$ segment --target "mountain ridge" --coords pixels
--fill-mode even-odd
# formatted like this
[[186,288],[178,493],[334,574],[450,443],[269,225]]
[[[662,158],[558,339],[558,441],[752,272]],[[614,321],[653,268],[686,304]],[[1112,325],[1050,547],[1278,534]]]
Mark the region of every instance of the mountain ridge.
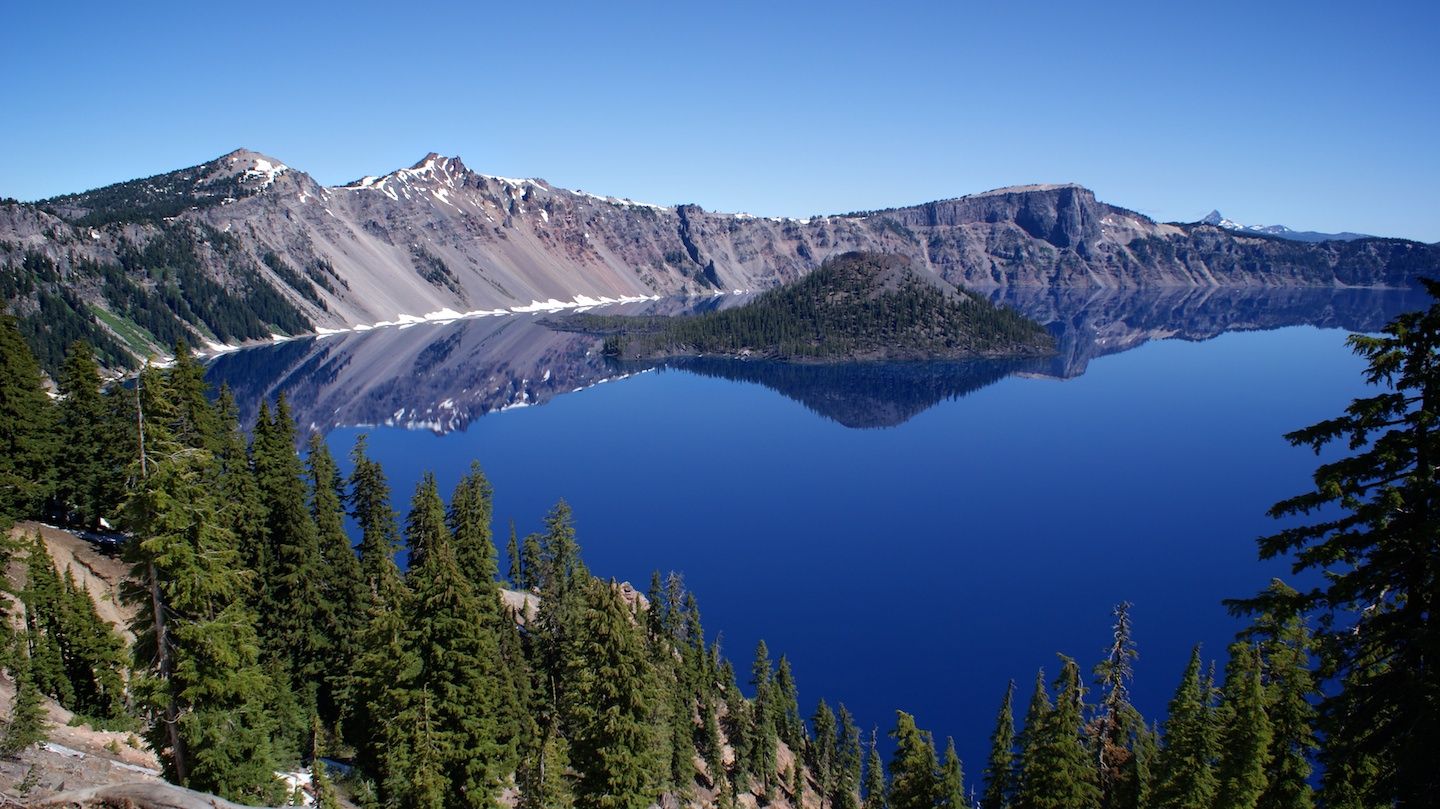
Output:
[[0,202],[0,272],[8,311],[27,321],[31,342],[67,338],[110,339],[110,357],[164,350],[178,335],[203,346],[254,342],[282,334],[356,328],[421,318],[579,307],[612,301],[768,289],[799,278],[831,256],[853,251],[897,253],[949,283],[980,289],[1009,287],[1408,286],[1417,275],[1440,269],[1440,247],[1382,238],[1307,244],[1198,224],[1159,223],[1133,211],[1099,201],[1091,191],[1072,183],[1014,186],[899,208],[797,219],[711,212],[696,205],[658,205],[555,187],[543,180],[506,178],[473,171],[459,158],[430,153],[409,167],[328,187],[298,169],[260,152],[241,148],[198,166],[31,203]]

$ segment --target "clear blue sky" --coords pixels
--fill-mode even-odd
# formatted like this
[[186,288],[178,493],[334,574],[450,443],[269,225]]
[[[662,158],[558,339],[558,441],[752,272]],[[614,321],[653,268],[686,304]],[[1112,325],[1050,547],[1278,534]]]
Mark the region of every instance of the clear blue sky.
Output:
[[292,0],[286,3],[6,3],[0,65],[0,196],[34,199],[192,165],[241,146],[263,151],[332,185],[411,164],[430,151],[462,156],[474,170],[507,176],[538,176],[562,186],[662,203],[694,202],[713,210],[800,216],[913,203],[1020,183],[1073,181],[1092,187],[1101,198],[1165,220],[1195,220],[1215,206],[1236,221],[1440,240],[1440,2],[1340,3],[687,3],[337,3],[325,10]]

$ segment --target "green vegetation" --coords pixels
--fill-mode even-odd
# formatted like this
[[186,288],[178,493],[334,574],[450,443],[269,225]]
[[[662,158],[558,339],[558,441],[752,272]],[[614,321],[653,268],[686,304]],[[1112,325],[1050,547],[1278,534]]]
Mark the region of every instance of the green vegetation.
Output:
[[1040,325],[1014,312],[913,269],[903,256],[852,253],[830,260],[798,282],[763,294],[742,307],[682,317],[635,317],[584,315],[551,323],[558,327],[606,334],[605,352],[620,359],[640,359],[711,354],[812,361],[933,359],[986,356],[1038,356],[1053,353],[1053,341]]
[[[261,270],[233,236],[198,222],[161,220],[120,241],[114,261],[96,261],[71,252],[56,258],[0,242],[0,291],[25,340],[48,373],[57,375],[69,345],[84,340],[105,367],[134,368],[137,359],[182,341],[193,342],[197,337],[222,342],[268,339],[275,332],[293,334],[310,328],[305,317],[261,277]],[[282,267],[295,277],[284,280],[323,308],[315,286],[291,268]],[[223,281],[213,277],[218,264]]]
[[[345,788],[387,807],[492,807],[512,788],[518,806],[641,809],[665,798],[716,806],[808,801],[825,809],[954,809],[972,803],[952,741],[939,756],[933,737],[909,714],[897,711],[888,777],[872,731],[867,745],[850,712],[820,701],[808,725],[801,720],[790,662],[758,644],[743,694],[733,665],[705,635],[696,600],[678,576],[652,576],[648,599],[589,572],[565,501],[549,512],[543,533],[512,540],[509,578],[528,592],[503,592],[492,529],[492,490],[479,466],[472,467],[446,502],[429,474],[417,486],[402,530],[412,563],[403,574],[394,560],[402,535],[383,471],[358,440],[348,481],[317,437],[302,463],[285,401],[264,408],[248,447],[228,391],[211,401],[199,364],[181,343],[170,369],[145,368],[134,388],[101,388],[93,355],[82,343],[64,360],[59,403],[43,394],[39,368],[11,318],[0,322],[0,522],[61,511],[81,522],[120,519],[132,536],[126,547],[135,641],[128,650],[71,571],[58,570],[42,539],[19,537],[0,542],[0,570],[22,574],[9,581],[0,660],[16,688],[0,751],[12,755],[45,737],[44,697],[100,724],[142,727],[172,781],[241,801],[274,802],[287,798],[274,773],[325,753],[350,759],[357,771]],[[1314,589],[1299,592],[1279,582],[1233,607],[1253,617],[1230,651],[1222,683],[1196,647],[1180,678],[1161,729],[1149,725],[1128,700],[1136,651],[1127,603],[1116,607],[1112,641],[1086,689],[1078,662],[1064,655],[1053,683],[1041,672],[1017,733],[1012,684],[996,720],[980,804],[988,809],[1293,809],[1429,805],[1435,791],[1434,599],[1440,590],[1434,558],[1440,512],[1434,408],[1440,405],[1440,307],[1439,303],[1394,321],[1381,336],[1351,338],[1385,392],[1353,403],[1342,416],[1290,435],[1293,442],[1317,447],[1347,439],[1354,454],[1319,466],[1315,490],[1274,506],[1278,516],[1324,509],[1323,519],[1261,540],[1266,556],[1298,552],[1297,568],[1325,570]],[[346,507],[361,531],[358,559],[343,530]],[[323,806],[339,798],[322,772],[315,785]],[[1316,760],[1325,766],[1318,792],[1311,776]]]

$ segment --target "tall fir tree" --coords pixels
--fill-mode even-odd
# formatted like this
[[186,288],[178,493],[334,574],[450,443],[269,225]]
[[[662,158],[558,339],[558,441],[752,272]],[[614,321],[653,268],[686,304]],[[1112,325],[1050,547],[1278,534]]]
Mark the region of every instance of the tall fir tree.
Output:
[[1268,774],[1271,757],[1271,726],[1266,710],[1267,696],[1262,677],[1260,656],[1257,647],[1235,643],[1231,648],[1224,685],[1221,712],[1224,724],[1216,776],[1218,786],[1214,809],[1257,809],[1260,800],[1268,785]]
[[990,756],[985,763],[985,790],[980,799],[980,809],[1008,809],[1015,796],[1015,680],[1005,690],[1005,699],[1000,702],[1000,711],[995,717],[995,730],[990,733]]
[[842,702],[837,711],[836,761],[834,785],[831,802],[835,809],[858,809],[861,789],[863,754],[861,735],[852,715]]
[[316,712],[328,727],[337,723],[351,702],[348,689],[359,651],[357,645],[365,620],[368,595],[359,561],[344,529],[343,486],[336,464],[320,434],[312,434],[307,446],[306,472],[310,511],[316,527],[321,563],[320,604],[315,617],[321,624],[314,630],[324,635],[324,665]]
[[580,809],[642,809],[658,799],[665,765],[658,754],[661,746],[651,719],[657,694],[641,631],[615,586],[587,584],[588,602],[582,616],[575,655],[569,662],[570,687],[567,693],[572,762],[577,771],[575,802]]
[[1016,774],[1016,782],[1013,805],[1022,809],[1030,809],[1037,805],[1037,800],[1043,787],[1041,771],[1045,765],[1042,748],[1047,723],[1054,710],[1046,683],[1044,669],[1039,669],[1037,674],[1034,687],[1017,741],[1018,750]]
[[1135,786],[1133,782],[1133,747],[1137,735],[1144,731],[1144,721],[1130,701],[1129,688],[1133,678],[1133,665],[1138,656],[1129,612],[1131,606],[1127,601],[1115,606],[1112,641],[1104,659],[1094,669],[1100,693],[1099,711],[1086,730],[1095,754],[1102,809],[1132,809],[1135,805]]
[[1314,809],[1311,756],[1318,747],[1315,728],[1316,716],[1314,704],[1320,696],[1311,665],[1312,638],[1303,618],[1295,609],[1297,592],[1276,578],[1266,591],[1266,602],[1254,616],[1253,623],[1241,636],[1258,643],[1266,685],[1266,709],[1272,730],[1271,751],[1274,757],[1267,773],[1268,783],[1258,802],[1260,809]]
[[20,333],[15,318],[0,314],[0,529],[8,528],[9,523],[18,518],[36,516],[49,494],[50,470],[55,448],[53,441],[55,417],[51,403],[44,390],[39,366]]
[[391,504],[391,491],[382,467],[367,455],[367,435],[361,434],[357,439],[351,454],[353,469],[349,482],[350,492],[348,503],[351,515],[360,529],[359,554],[363,576],[373,602],[391,608],[400,588],[400,576],[395,557],[400,545],[395,512]]
[[814,735],[814,742],[809,746],[807,760],[810,772],[815,781],[817,793],[820,800],[820,809],[826,809],[834,786],[836,766],[836,719],[833,712],[825,701],[821,698],[811,720],[811,724]]
[[15,657],[9,667],[15,687],[15,691],[4,730],[0,734],[0,756],[15,756],[30,746],[45,740],[48,736],[49,726],[40,691],[30,678],[29,659],[22,653]]
[[777,769],[777,749],[778,737],[776,717],[778,711],[774,693],[773,670],[766,644],[762,639],[757,644],[751,670],[750,682],[755,694],[753,701],[754,735],[751,750],[750,772],[759,779],[761,788],[768,790],[774,780]]
[[[241,567],[234,538],[213,484],[215,465],[207,450],[183,445],[166,427],[178,422],[166,396],[143,396],[146,416],[138,486],[126,505],[127,524],[136,536],[126,549],[133,568],[135,616],[135,675],[131,685],[139,706],[151,722],[151,744],[160,754],[167,777],[185,786],[238,800],[273,801],[278,795],[271,735],[274,724],[267,709],[274,687],[260,666],[255,620],[244,599],[247,574]],[[159,379],[143,372],[140,380],[154,394]]]
[[[332,641],[321,628],[329,626],[323,586],[325,574],[318,533],[309,507],[303,467],[296,450],[295,426],[283,394],[278,400],[272,417],[263,405],[254,440],[254,467],[257,486],[265,506],[268,566],[264,573],[261,628],[267,656],[285,665],[289,672],[289,685],[298,700],[299,713],[281,721],[308,736],[309,719],[317,710],[320,686],[325,677]],[[312,740],[302,739],[301,750],[308,753]]]
[[[1325,460],[1313,473],[1314,489],[1276,503],[1269,512],[1274,517],[1312,517],[1259,541],[1262,559],[1293,555],[1295,572],[1317,571],[1309,590],[1284,597],[1283,611],[1316,616],[1324,661],[1338,686],[1319,701],[1327,771],[1346,774],[1356,799],[1373,805],[1428,806],[1440,792],[1440,767],[1435,766],[1435,752],[1440,746],[1440,571],[1435,538],[1440,532],[1440,432],[1435,427],[1440,408],[1440,280],[1420,279],[1433,300],[1426,309],[1399,315],[1375,335],[1351,335],[1347,344],[1368,363],[1362,378],[1381,389],[1374,395],[1354,400],[1342,414],[1285,435],[1291,445],[1309,447],[1318,455],[1331,444],[1347,448],[1352,454]],[[1233,605],[1245,611],[1276,610],[1277,593],[1269,592]]]
[[805,726],[800,714],[797,687],[788,657],[782,655],[778,661],[773,690],[778,710],[778,730],[781,740],[797,755],[803,750],[807,742]]
[[947,744],[941,768],[940,805],[941,809],[968,809],[969,805],[965,794],[963,764],[958,755],[952,738],[947,738]]
[[253,588],[247,599],[257,613],[262,607],[263,589],[259,575],[270,567],[266,517],[267,511],[251,465],[248,440],[240,424],[238,406],[229,387],[222,387],[216,401],[216,418],[221,434],[217,459],[220,469],[218,489],[232,516],[231,524],[243,565],[258,575],[252,577]]
[[1196,646],[1168,709],[1168,716],[1164,725],[1163,744],[1157,764],[1157,782],[1155,788],[1155,805],[1161,809],[1211,809],[1218,786],[1214,768],[1217,744],[1211,714],[1211,689],[1202,678],[1200,650]]
[[895,740],[895,751],[891,761],[888,803],[890,809],[935,809],[940,803],[942,786],[938,771],[939,767],[932,737],[917,727],[912,716],[898,710],[896,725],[889,735]]
[[493,489],[478,463],[473,461],[469,471],[457,485],[452,495],[447,516],[448,526],[454,538],[455,554],[463,574],[474,582],[493,583],[498,575],[498,560],[491,529]]
[[1053,708],[1045,712],[1036,731],[1032,731],[1028,722],[1026,730],[1026,754],[1018,804],[1025,809],[1094,809],[1099,806],[1100,793],[1093,761],[1083,742],[1084,701],[1078,666],[1074,660],[1062,655],[1062,669],[1055,682],[1056,695]]
[[878,749],[878,729],[872,729],[868,751],[865,759],[863,809],[887,809],[889,792],[886,776]]
[[[425,550],[419,565],[411,568],[409,579],[414,592],[414,610],[409,617],[404,641],[418,663],[412,678],[395,683],[395,688],[408,692],[396,700],[401,706],[417,704],[417,691],[428,701],[429,740],[445,783],[446,806],[491,807],[513,762],[506,752],[501,721],[505,713],[499,642],[493,622],[487,619],[480,597],[459,564],[453,541],[442,524],[438,531],[423,523],[413,523],[420,529],[434,532],[422,542]],[[429,509],[433,481],[422,482],[416,496],[416,509]]]
[[517,589],[527,589],[521,567],[521,559],[514,521],[512,519],[509,524],[509,530],[506,548],[507,566],[507,581],[510,588]]
[[95,527],[101,518],[115,518],[119,502],[114,497],[114,488],[109,479],[119,471],[109,465],[110,456],[107,444],[113,437],[106,435],[107,421],[98,365],[88,344],[80,341],[71,345],[62,366],[58,387],[61,396],[57,410],[57,425],[60,444],[65,449],[55,455],[55,498],[80,526]]

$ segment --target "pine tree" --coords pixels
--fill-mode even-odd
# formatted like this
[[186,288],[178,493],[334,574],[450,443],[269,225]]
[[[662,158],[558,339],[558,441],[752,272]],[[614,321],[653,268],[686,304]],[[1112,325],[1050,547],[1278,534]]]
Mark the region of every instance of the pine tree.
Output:
[[1201,662],[1199,647],[1196,647],[1168,709],[1168,715],[1164,727],[1164,742],[1157,765],[1158,776],[1155,791],[1155,805],[1163,809],[1208,809],[1212,806],[1218,786],[1214,770],[1215,743],[1213,730],[1210,726],[1210,690],[1202,680],[1200,672]]
[[509,522],[509,532],[506,549],[508,568],[507,576],[509,587],[516,589],[526,589],[525,582],[521,566],[521,561],[514,521]]
[[350,513],[360,528],[359,553],[362,571],[372,602],[389,606],[396,596],[400,587],[400,574],[394,558],[399,546],[395,512],[391,505],[391,492],[380,464],[366,456],[367,437],[362,433],[357,439],[351,454],[353,469],[349,482],[351,489],[349,501]]
[[314,631],[324,636],[324,652],[323,679],[316,710],[327,726],[334,726],[351,701],[348,689],[358,652],[356,645],[363,626],[368,597],[361,568],[343,524],[342,483],[336,464],[321,436],[313,433],[307,445],[306,467],[310,512],[316,526],[321,566],[320,594],[322,599],[315,618],[322,622]]
[[[208,451],[182,446],[165,428],[175,421],[161,397],[146,400],[145,454],[140,457],[140,484],[126,505],[127,523],[137,538],[126,547],[136,583],[136,674],[132,684],[139,705],[152,722],[151,744],[161,755],[167,776],[181,785],[234,799],[263,801],[275,798],[275,767],[270,738],[272,722],[266,706],[274,687],[259,665],[255,618],[241,597],[247,587],[234,542],[213,486],[214,465]],[[141,385],[156,382],[142,374]]]
[[805,726],[800,714],[797,689],[790,664],[787,657],[782,655],[778,661],[773,690],[778,712],[778,730],[780,738],[797,755],[804,749],[807,740]]
[[1313,809],[1315,802],[1310,780],[1312,772],[1310,755],[1316,749],[1314,700],[1319,694],[1310,665],[1311,637],[1303,619],[1293,608],[1297,592],[1276,578],[1266,592],[1267,603],[1255,616],[1254,623],[1241,636],[1258,642],[1267,689],[1266,708],[1272,731],[1271,751],[1274,758],[1267,772],[1268,784],[1258,803],[1260,809]]
[[473,462],[469,472],[457,485],[452,495],[447,517],[449,528],[454,538],[456,557],[463,574],[474,582],[494,582],[498,574],[498,561],[491,528],[493,490],[478,463]]
[[871,739],[865,763],[863,809],[887,809],[887,796],[888,792],[885,773],[877,747],[878,730],[872,729]]
[[52,406],[44,391],[40,369],[19,331],[14,317],[0,315],[0,530],[15,518],[36,515],[48,495],[51,463],[55,450],[52,439],[54,418]]
[[658,755],[660,744],[650,720],[657,695],[642,637],[632,615],[614,587],[592,584],[581,622],[576,652],[569,669],[568,707],[572,762],[577,771],[575,804],[582,809],[642,809],[657,800],[664,766]]
[[[247,438],[240,425],[238,407],[230,390],[224,386],[216,399],[216,419],[221,434],[217,459],[220,469],[218,489],[232,516],[231,524],[244,568],[259,574],[270,569],[270,558],[266,529],[266,508],[252,469]],[[247,599],[257,613],[261,608],[262,588],[257,575]]]
[[20,595],[25,609],[24,621],[28,677],[40,693],[53,698],[63,706],[73,709],[78,707],[74,687],[67,673],[64,644],[64,627],[61,622],[64,597],[60,579],[42,538],[38,533],[31,538],[26,564],[26,584]]
[[540,583],[541,571],[545,564],[542,558],[544,554],[540,547],[540,534],[526,534],[525,541],[521,546],[520,557],[524,580],[523,590],[540,590]]
[[97,363],[88,344],[80,340],[72,345],[66,355],[58,385],[61,397],[57,412],[60,444],[65,450],[55,454],[55,496],[72,514],[76,522],[87,527],[95,526],[102,517],[114,517],[118,501],[112,498],[113,487],[108,480],[118,471],[109,465],[109,451],[106,444],[112,438],[106,434],[106,410]]
[[68,567],[61,582],[61,614],[59,622],[61,629],[66,673],[75,694],[74,712],[102,723],[119,720],[125,716],[125,643],[111,625],[101,620],[88,590],[77,584]]
[[[421,543],[425,550],[420,564],[408,576],[414,591],[414,612],[410,615],[404,641],[419,664],[413,678],[399,682],[394,686],[410,693],[396,702],[413,705],[417,690],[428,700],[429,741],[444,781],[446,806],[490,806],[499,791],[501,778],[509,771],[500,725],[503,704],[500,650],[493,623],[487,619],[480,597],[461,568],[451,538],[442,524],[438,531],[418,520],[411,523],[434,533]],[[433,481],[422,482],[416,496],[416,510],[435,509],[428,501],[433,491]]]
[[48,726],[40,692],[29,677],[29,660],[22,655],[10,669],[15,683],[15,692],[8,721],[0,738],[0,756],[8,757],[16,755],[32,745],[45,740],[48,734]]
[[1013,679],[1009,684],[996,721],[996,726],[991,736],[991,748],[984,776],[985,786],[980,809],[1009,809],[1015,793],[1016,781],[1015,736],[1013,713],[1013,700],[1015,685]]
[[1138,655],[1133,639],[1128,602],[1123,602],[1114,609],[1115,620],[1111,645],[1104,660],[1096,666],[1095,673],[1101,694],[1100,711],[1087,730],[1096,755],[1102,808],[1107,809],[1126,809],[1133,806],[1134,785],[1130,783],[1131,764],[1135,735],[1143,731],[1144,721],[1129,700],[1129,686],[1133,678],[1133,664]]
[[929,734],[917,728],[912,715],[897,710],[897,723],[890,735],[897,743],[890,767],[890,786],[887,803],[891,809],[934,809],[940,804],[942,787],[938,772],[939,767],[932,739]]
[[1044,670],[1040,669],[1037,673],[1035,684],[1024,721],[1017,739],[1018,753],[1016,785],[1012,804],[1020,809],[1030,809],[1039,805],[1037,801],[1043,784],[1038,779],[1045,764],[1042,751],[1042,744],[1050,716],[1054,711],[1044,677]]
[[[1043,713],[1036,729],[1027,721],[1021,788],[1016,803],[1026,809],[1088,809],[1099,806],[1100,792],[1092,759],[1082,742],[1084,714],[1083,693],[1078,666],[1075,661],[1062,655],[1062,669],[1055,682],[1056,694],[1054,706]],[[1038,695],[1044,703],[1045,696],[1042,690]]]
[[218,454],[222,438],[222,429],[208,396],[210,389],[204,377],[204,368],[183,340],[175,345],[175,356],[166,375],[166,391],[174,408],[170,428],[173,439],[185,446]]
[[832,793],[835,779],[836,761],[836,720],[833,712],[822,698],[811,720],[815,741],[809,746],[808,765],[815,782],[822,809],[826,809],[826,805]]
[[753,702],[754,734],[751,750],[750,772],[759,778],[761,786],[768,791],[777,769],[777,743],[778,739],[776,721],[777,709],[774,688],[772,665],[768,655],[768,649],[764,641],[760,640],[757,645],[751,671],[751,682],[755,695]]
[[941,771],[940,796],[940,809],[968,809],[964,786],[964,778],[963,765],[955,748],[953,738],[948,738]]
[[1225,722],[1217,773],[1218,788],[1215,809],[1255,809],[1268,784],[1267,773],[1270,761],[1271,726],[1266,713],[1266,692],[1263,684],[1259,651],[1254,647],[1237,644],[1232,646],[1224,684],[1222,710]]
[[[265,520],[269,566],[264,572],[263,607],[261,628],[267,656],[285,664],[290,672],[289,687],[294,691],[301,713],[281,721],[308,731],[308,718],[318,710],[319,691],[331,656],[331,640],[322,629],[331,626],[323,586],[325,571],[319,536],[309,507],[303,467],[295,449],[294,423],[283,395],[278,402],[272,419],[262,404],[261,417],[255,431],[254,454],[255,479],[267,512]],[[300,748],[307,753],[313,740],[305,739]]]
[[[860,732],[846,706],[842,702],[838,707],[838,723],[836,741],[836,759],[834,786],[831,801],[834,809],[858,809],[861,786],[863,752]],[[882,773],[882,790],[883,794],[883,777]]]
[[1333,443],[1345,445],[1353,454],[1320,464],[1313,475],[1314,489],[1275,504],[1269,512],[1274,517],[1313,516],[1319,520],[1287,528],[1260,541],[1260,555],[1265,559],[1294,554],[1294,571],[1318,570],[1314,588],[1284,598],[1271,591],[1233,606],[1246,611],[1313,614],[1318,617],[1323,656],[1341,687],[1320,702],[1327,770],[1355,775],[1349,782],[1359,800],[1375,805],[1425,806],[1440,793],[1440,770],[1433,755],[1440,742],[1440,563],[1436,562],[1435,539],[1440,530],[1440,438],[1435,419],[1440,410],[1440,281],[1421,279],[1434,301],[1427,309],[1398,316],[1377,335],[1351,335],[1348,345],[1368,362],[1363,378],[1383,389],[1375,395],[1354,400],[1341,415],[1285,435],[1291,445],[1311,447],[1317,454]]

